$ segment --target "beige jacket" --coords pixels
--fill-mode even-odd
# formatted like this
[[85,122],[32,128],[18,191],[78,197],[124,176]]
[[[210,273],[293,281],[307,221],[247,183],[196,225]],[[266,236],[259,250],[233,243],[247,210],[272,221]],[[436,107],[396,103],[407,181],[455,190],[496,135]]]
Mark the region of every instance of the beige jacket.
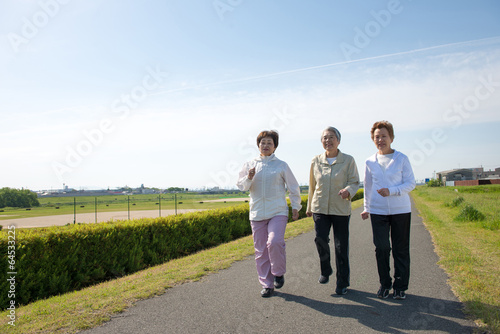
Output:
[[[312,159],[310,172],[309,191],[307,210],[309,212],[321,214],[336,215],[346,216],[351,214],[351,199],[355,194],[359,187],[359,176],[356,164],[354,159],[351,155],[344,154],[339,150],[336,161],[331,166],[326,159],[326,152],[316,156]],[[342,199],[338,194],[341,189],[347,189],[350,195],[348,199]]]

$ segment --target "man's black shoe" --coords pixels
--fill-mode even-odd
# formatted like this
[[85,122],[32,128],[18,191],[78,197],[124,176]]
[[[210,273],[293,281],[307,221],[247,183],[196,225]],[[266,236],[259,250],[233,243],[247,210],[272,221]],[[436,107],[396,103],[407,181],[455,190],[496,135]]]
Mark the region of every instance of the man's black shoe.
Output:
[[380,287],[377,293],[377,297],[383,299],[389,298],[388,297],[390,293],[390,289],[387,289],[381,286]]
[[393,299],[402,300],[406,299],[406,296],[405,291],[399,290],[394,289],[393,295]]
[[276,276],[274,280],[274,285],[276,289],[280,289],[284,284],[285,282],[284,275],[282,276]]
[[264,288],[261,292],[261,296],[265,298],[271,297],[273,294],[274,293],[274,289],[272,288]]
[[327,276],[321,275],[319,278],[318,282],[321,284],[325,284],[329,282],[329,276]]

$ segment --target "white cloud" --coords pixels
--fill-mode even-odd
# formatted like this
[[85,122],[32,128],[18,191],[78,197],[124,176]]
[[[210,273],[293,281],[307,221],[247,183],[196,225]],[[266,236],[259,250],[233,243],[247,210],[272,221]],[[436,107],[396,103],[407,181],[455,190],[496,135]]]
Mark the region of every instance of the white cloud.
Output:
[[[500,122],[500,52],[464,52],[460,50],[454,53],[433,54],[418,58],[407,57],[306,71],[217,85],[200,85],[196,88],[185,87],[172,94],[153,94],[123,119],[105,108],[86,106],[53,110],[37,113],[19,113],[7,115],[4,122],[1,145],[6,160],[14,162],[18,168],[2,166],[0,172],[11,175],[12,184],[37,188],[57,187],[59,183],[49,165],[54,161],[65,162],[69,147],[76,150],[79,144],[88,140],[82,132],[97,129],[102,119],[109,119],[113,126],[72,171],[65,175],[67,184],[76,187],[100,184],[104,187],[145,183],[150,185],[196,187],[212,184],[230,187],[235,184],[239,166],[256,154],[255,138],[261,130],[274,128],[280,131],[280,145],[277,154],[292,166],[300,182],[307,182],[310,158],[323,150],[319,141],[320,131],[330,125],[338,127],[343,136],[341,149],[355,156],[361,173],[363,160],[375,150],[368,135],[373,122],[385,119],[395,124],[397,148],[408,154],[420,149],[415,141],[428,139],[432,129],[442,129],[447,135],[474,124]],[[440,160],[454,143],[448,139],[425,156],[425,163],[414,167],[419,178],[428,176],[436,166],[445,166],[448,161]],[[453,110],[456,105],[462,105],[462,113]]]

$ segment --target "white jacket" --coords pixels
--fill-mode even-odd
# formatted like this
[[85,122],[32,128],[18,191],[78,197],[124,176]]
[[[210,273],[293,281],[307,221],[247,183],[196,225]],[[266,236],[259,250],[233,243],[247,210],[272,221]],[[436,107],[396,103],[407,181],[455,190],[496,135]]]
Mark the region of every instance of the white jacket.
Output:
[[[288,188],[290,200],[293,209],[301,210],[301,205],[300,188],[291,170],[287,164],[273,154],[270,156],[260,156],[251,161],[245,163],[239,174],[237,186],[240,190],[245,191],[250,190],[250,220],[257,221],[269,219],[278,215],[289,215],[289,208],[286,201],[286,190],[285,185]],[[254,167],[256,172],[252,180],[248,179],[248,170]]]
[[[408,157],[402,153],[395,150],[392,159],[385,170],[380,166],[377,160],[377,153],[368,158],[365,163],[364,198],[364,210],[370,214],[391,215],[411,212],[411,204],[409,196],[409,192],[413,190],[416,184],[413,172]],[[382,188],[388,188],[391,196],[383,197],[376,191]]]

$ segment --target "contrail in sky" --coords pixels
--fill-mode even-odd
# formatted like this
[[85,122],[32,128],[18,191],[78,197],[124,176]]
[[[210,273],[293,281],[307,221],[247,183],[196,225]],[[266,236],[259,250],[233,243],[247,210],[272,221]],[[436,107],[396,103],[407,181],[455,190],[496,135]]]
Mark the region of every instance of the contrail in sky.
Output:
[[[270,78],[285,75],[314,70],[356,63],[366,62],[367,61],[387,58],[404,55],[412,54],[431,50],[477,43],[496,42],[500,42],[500,36],[488,38],[467,41],[445,44],[395,53],[376,56],[327,64],[302,68],[279,72],[255,76],[229,80],[210,83],[191,86],[186,86],[174,89],[161,91],[147,95],[150,96],[154,96],[163,95],[171,93],[189,90],[229,84],[245,82],[255,80]],[[68,108],[64,108],[54,111],[50,111],[47,113],[58,112],[67,112]]]
[[389,54],[364,58],[333,63],[308,67],[273,73],[243,78],[198,85],[194,86],[190,86],[149,94],[149,96],[154,96],[192,89],[203,88],[234,83],[239,83],[249,81],[274,77],[290,74],[325,68],[327,68],[355,63],[359,63],[367,61],[417,53],[437,49],[455,46],[458,46],[480,42],[488,42],[498,40],[500,41],[500,36],[495,37],[475,40],[452,43],[405,51]]

